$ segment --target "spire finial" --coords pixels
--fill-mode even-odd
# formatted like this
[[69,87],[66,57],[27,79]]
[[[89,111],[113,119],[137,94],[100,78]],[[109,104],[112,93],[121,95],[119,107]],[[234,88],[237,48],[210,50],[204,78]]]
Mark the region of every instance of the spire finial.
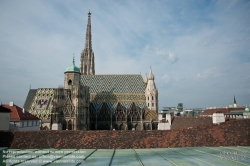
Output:
[[73,53],[73,63],[75,66],[75,62],[74,58],[75,58]]
[[234,97],[234,104],[236,104],[235,94]]
[[150,64],[150,69],[148,77],[150,79],[154,79],[154,77],[152,71],[151,65]]
[[90,10],[89,8],[88,16],[90,16],[91,15]]

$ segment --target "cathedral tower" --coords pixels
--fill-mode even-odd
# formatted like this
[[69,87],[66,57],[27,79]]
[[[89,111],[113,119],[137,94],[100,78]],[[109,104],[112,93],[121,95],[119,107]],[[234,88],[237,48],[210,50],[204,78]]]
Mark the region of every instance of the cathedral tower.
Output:
[[145,92],[147,107],[151,110],[158,111],[158,91],[154,82],[154,75],[152,74],[152,70],[150,66],[150,71],[148,76],[147,77],[147,86]]
[[88,130],[90,122],[89,121],[89,97],[90,99],[89,91],[89,87],[85,86],[80,83],[80,78],[81,76],[79,68],[75,66],[74,57],[73,60],[73,64],[67,68],[65,72],[64,73],[64,88],[59,88],[54,90],[53,106],[51,122],[53,123],[52,128],[53,130],[53,124],[55,130],[59,130],[59,124],[61,124],[61,129],[64,130]]
[[76,65],[75,67],[75,62],[73,57],[73,61],[72,65],[67,68],[65,72],[64,81],[64,89],[72,89],[70,88],[74,85],[78,85],[80,82],[80,71],[78,67]]
[[92,49],[92,44],[91,27],[91,16],[90,9],[88,15],[88,20],[86,32],[85,44],[84,49],[81,54],[80,65],[80,69],[81,75],[95,75],[95,68],[94,57],[94,53]]

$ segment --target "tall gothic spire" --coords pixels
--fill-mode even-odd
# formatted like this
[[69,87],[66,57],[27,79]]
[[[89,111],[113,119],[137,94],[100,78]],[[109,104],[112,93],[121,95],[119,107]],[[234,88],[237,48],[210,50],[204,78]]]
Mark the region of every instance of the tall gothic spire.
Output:
[[92,49],[92,43],[91,36],[92,38],[91,33],[91,14],[89,9],[88,16],[88,20],[86,32],[85,43],[85,47],[83,48],[88,49],[90,49],[88,50]]
[[154,74],[153,76],[151,65],[150,67],[150,71],[148,77],[148,79],[153,80],[154,80]]
[[91,14],[89,9],[88,15],[88,19],[86,32],[85,43],[84,49],[81,54],[80,65],[80,71],[82,75],[94,75],[95,73],[94,57],[94,53],[92,49],[92,43],[91,26]]
[[234,104],[238,104],[236,102],[235,95],[234,96]]

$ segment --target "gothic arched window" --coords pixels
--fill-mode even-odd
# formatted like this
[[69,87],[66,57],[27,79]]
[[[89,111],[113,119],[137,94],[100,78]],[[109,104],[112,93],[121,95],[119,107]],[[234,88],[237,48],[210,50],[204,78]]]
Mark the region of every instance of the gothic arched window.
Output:
[[69,80],[68,83],[68,85],[72,85],[72,80]]

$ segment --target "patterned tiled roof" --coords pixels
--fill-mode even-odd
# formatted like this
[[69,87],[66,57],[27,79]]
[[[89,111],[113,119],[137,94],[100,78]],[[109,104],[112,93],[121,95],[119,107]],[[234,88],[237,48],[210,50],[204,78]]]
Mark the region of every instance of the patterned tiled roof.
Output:
[[51,117],[50,116],[52,110],[52,106],[51,101],[53,97],[54,93],[54,88],[40,88],[36,89],[31,89],[28,94],[24,105],[25,110],[26,110],[30,113],[38,117],[43,120],[47,120]]
[[158,120],[158,117],[156,112],[147,108],[146,107],[144,116],[145,120]]
[[30,89],[29,91],[26,99],[23,107],[25,110],[28,110],[36,94],[37,89]]
[[89,86],[90,88],[90,93],[144,93],[146,87],[145,86],[143,79],[141,75],[82,75],[81,78],[81,83],[86,86]]
[[[136,107],[140,108],[142,111],[143,113],[146,107],[146,103],[145,102],[119,102],[124,109],[125,110],[129,110],[132,104],[133,103],[137,106]],[[102,107],[103,103],[101,102],[92,102],[91,104],[95,111],[98,112],[99,112]],[[106,102],[107,105],[110,111],[113,113],[117,107],[118,102]]]

